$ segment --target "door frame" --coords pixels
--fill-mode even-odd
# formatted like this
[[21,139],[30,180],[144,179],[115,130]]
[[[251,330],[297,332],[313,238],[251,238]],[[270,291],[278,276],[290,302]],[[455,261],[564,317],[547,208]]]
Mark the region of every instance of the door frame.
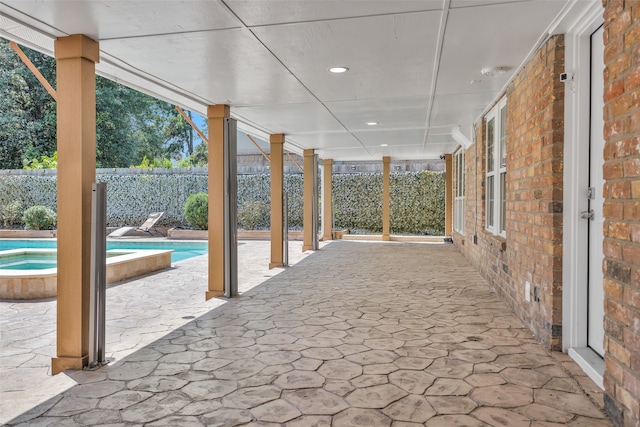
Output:
[[588,306],[587,301],[588,221],[580,218],[580,212],[588,209],[588,200],[586,194],[589,178],[589,169],[584,166],[589,164],[589,145],[584,142],[590,139],[590,80],[591,36],[603,23],[603,10],[600,2],[594,2],[565,34],[565,72],[569,74],[565,86],[565,111],[563,223],[563,338],[562,347],[596,384],[603,388],[604,363],[601,357],[587,346],[587,320]]

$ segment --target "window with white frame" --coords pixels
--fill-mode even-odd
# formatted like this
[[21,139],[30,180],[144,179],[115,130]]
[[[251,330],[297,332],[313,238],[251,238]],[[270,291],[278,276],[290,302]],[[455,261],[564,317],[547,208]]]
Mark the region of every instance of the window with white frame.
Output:
[[464,149],[460,148],[454,155],[455,168],[456,172],[456,181],[454,209],[455,209],[454,222],[454,230],[460,234],[464,235],[464,210],[465,188],[464,159]]
[[507,235],[505,229],[506,217],[506,99],[504,98],[486,115],[486,178],[485,185],[486,195],[485,202],[486,224],[486,229],[491,232],[503,236]]

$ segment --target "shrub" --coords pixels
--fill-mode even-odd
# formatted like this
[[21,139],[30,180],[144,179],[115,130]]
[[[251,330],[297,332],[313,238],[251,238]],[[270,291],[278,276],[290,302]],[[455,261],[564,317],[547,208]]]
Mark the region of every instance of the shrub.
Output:
[[247,201],[238,208],[237,216],[238,218],[239,226],[247,230],[254,230],[260,225],[264,225],[264,219],[269,219],[269,211],[266,204],[259,200],[254,200],[252,201]]
[[208,229],[208,194],[203,192],[202,192],[189,195],[184,207],[184,216],[189,225],[195,228],[202,229]]
[[23,212],[23,203],[19,200],[15,200],[6,204],[2,209],[0,215],[4,226],[6,227],[18,224],[22,216]]
[[41,230],[45,230],[54,229],[56,225],[56,212],[45,206],[33,206],[24,211],[23,219],[26,229]]

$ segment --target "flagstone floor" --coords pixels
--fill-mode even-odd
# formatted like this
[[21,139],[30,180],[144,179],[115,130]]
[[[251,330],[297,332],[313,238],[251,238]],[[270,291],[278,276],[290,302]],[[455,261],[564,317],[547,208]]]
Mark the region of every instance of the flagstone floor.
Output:
[[[535,427],[570,426],[611,426],[600,410],[602,392],[562,353],[547,353],[513,313],[498,298],[452,244],[376,243],[336,241],[232,300],[217,300],[209,306],[201,302],[205,273],[178,269],[143,279],[144,286],[132,286],[111,303],[129,306],[142,303],[152,291],[173,288],[194,297],[193,318],[150,342],[130,337],[112,352],[117,361],[94,372],[77,372],[66,374],[76,385],[11,420],[7,425],[68,426],[248,426],[335,427],[484,426]],[[141,326],[161,329],[171,323],[153,314],[159,309],[184,320],[189,310],[168,298],[160,308],[154,304],[111,322],[115,329],[108,333],[132,337]],[[137,350],[125,356],[117,352],[133,345]],[[2,406],[11,405],[4,392]],[[201,290],[194,294],[190,282]]]

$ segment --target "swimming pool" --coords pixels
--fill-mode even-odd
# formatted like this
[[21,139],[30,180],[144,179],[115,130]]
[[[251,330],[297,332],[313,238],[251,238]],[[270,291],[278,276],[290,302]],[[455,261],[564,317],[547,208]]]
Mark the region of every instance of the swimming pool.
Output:
[[[171,255],[171,262],[173,263],[201,255],[207,254],[208,250],[207,242],[203,242],[165,241],[155,241],[151,242],[141,241],[113,241],[109,240],[107,243],[107,250],[116,249],[138,249],[161,250],[171,250],[175,251]],[[56,239],[0,239],[0,251],[12,249],[33,248],[56,248]]]

